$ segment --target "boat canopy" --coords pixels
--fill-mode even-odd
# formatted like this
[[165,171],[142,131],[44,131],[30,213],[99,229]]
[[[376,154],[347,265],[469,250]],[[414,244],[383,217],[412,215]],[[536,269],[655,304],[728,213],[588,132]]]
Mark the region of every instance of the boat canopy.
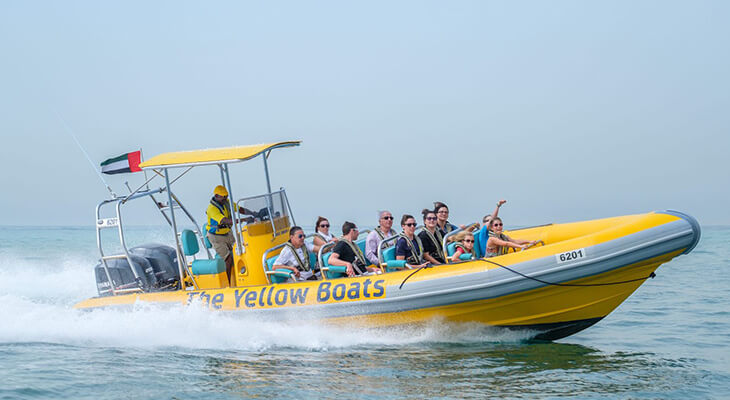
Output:
[[292,147],[300,145],[301,141],[285,141],[281,142],[252,145],[199,150],[164,153],[153,157],[146,161],[140,163],[140,168],[147,169],[181,167],[202,165],[219,164],[224,164],[245,161],[266,152],[277,148]]

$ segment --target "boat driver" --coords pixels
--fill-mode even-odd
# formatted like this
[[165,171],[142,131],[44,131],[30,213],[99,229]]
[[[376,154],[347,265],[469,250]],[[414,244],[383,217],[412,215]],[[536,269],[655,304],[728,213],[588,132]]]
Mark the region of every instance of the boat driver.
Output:
[[335,266],[345,266],[347,276],[350,277],[364,274],[370,272],[376,272],[380,270],[370,265],[358,245],[354,243],[359,235],[359,231],[354,223],[347,221],[342,226],[343,236],[334,247],[331,255],[328,261],[329,264]]
[[[214,194],[206,210],[207,223],[205,227],[208,239],[216,253],[225,261],[228,278],[230,281],[233,262],[232,250],[235,240],[231,230],[233,223],[232,217],[228,200],[228,191],[224,186],[219,185],[214,188]],[[255,215],[255,213],[241,206],[238,211],[243,214]]]

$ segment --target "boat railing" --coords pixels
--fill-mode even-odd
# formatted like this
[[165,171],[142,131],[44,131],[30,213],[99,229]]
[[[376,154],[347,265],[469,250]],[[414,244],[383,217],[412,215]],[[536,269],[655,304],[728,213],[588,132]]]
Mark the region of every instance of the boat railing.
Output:
[[[174,226],[174,220],[165,213],[169,210],[181,209],[188,218],[194,227],[193,231],[200,241],[210,258],[210,253],[205,244],[200,227],[193,217],[173,193],[168,193],[170,200],[167,205],[157,201],[154,195],[166,192],[165,188],[150,190],[135,190],[128,196],[104,200],[96,206],[96,229],[97,247],[99,251],[101,264],[102,264],[109,284],[109,291],[114,295],[131,292],[143,292],[151,289],[143,281],[133,263],[125,237],[122,209],[122,205],[136,199],[148,197],[155,204],[155,208],[159,211],[169,225]],[[126,259],[129,265],[137,286],[136,288],[117,288],[109,271],[108,261],[113,259]],[[105,254],[101,231],[108,228],[116,228],[122,253],[109,255]],[[184,277],[183,270],[186,270],[196,288],[197,284],[194,279],[180,248],[180,240],[176,238],[180,284],[182,288]],[[102,209],[111,204],[115,204],[115,216],[111,218],[101,218]]]
[[383,270],[385,269],[381,266],[384,264],[383,252],[385,248],[390,247],[390,245],[386,246],[384,246],[391,242],[394,242],[393,245],[395,245],[395,242],[401,237],[400,235],[396,235],[383,240],[382,240],[378,246],[377,253],[379,265]]

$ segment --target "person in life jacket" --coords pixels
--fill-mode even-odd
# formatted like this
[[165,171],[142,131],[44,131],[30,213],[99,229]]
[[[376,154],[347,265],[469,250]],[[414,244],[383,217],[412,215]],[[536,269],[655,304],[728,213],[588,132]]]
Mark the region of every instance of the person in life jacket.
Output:
[[496,217],[491,220],[489,228],[493,233],[493,235],[489,237],[486,247],[486,257],[492,257],[504,254],[508,248],[523,249],[537,243],[537,241],[530,241],[519,239],[513,239],[502,233],[503,229],[503,223],[500,217]]
[[345,266],[348,277],[365,274],[369,272],[376,273],[379,269],[371,265],[366,259],[358,245],[354,243],[359,234],[359,230],[354,223],[347,221],[342,226],[343,236],[334,247],[328,263],[334,266]]
[[403,231],[396,243],[395,255],[397,260],[405,260],[409,267],[414,268],[419,268],[427,265],[423,258],[423,247],[418,236],[415,235],[415,231],[417,224],[415,218],[407,214],[403,214],[401,221],[401,226]]
[[469,258],[473,260],[477,258],[474,251],[475,239],[473,233],[468,231],[463,231],[454,235],[452,241],[456,242],[454,253],[450,258],[450,261],[453,262],[459,261],[462,254],[469,254],[472,256]]
[[437,226],[437,218],[436,213],[432,210],[424,209],[422,212],[424,224],[425,228],[417,235],[423,246],[423,258],[432,264],[436,265],[446,263],[443,248],[443,236]]
[[311,244],[305,242],[305,235],[301,227],[295,226],[288,231],[290,236],[273,265],[273,270],[288,270],[293,272],[291,281],[317,280],[314,269],[314,265],[310,265],[310,253],[319,251],[320,246]]
[[[217,254],[225,261],[228,276],[230,280],[233,261],[232,251],[235,239],[231,231],[233,221],[228,199],[228,191],[224,186],[219,185],[214,188],[214,194],[206,210],[207,222],[205,226],[207,236]],[[255,215],[255,213],[247,209],[240,207],[238,211],[243,214]]]
[[[448,220],[449,214],[449,209],[446,204],[436,201],[438,202],[434,202],[434,211],[436,214],[438,219],[437,222],[437,226],[443,238],[449,233],[454,230],[460,228],[455,225],[451,224]],[[462,224],[461,229],[466,228]]]
[[329,233],[330,226],[330,222],[326,218],[319,216],[315,224],[315,236],[312,242],[316,245],[321,246],[331,242],[335,242],[339,239],[334,235]]
[[492,214],[483,216],[482,225],[480,229],[481,233],[477,237],[479,238],[479,242],[474,245],[480,250],[480,254],[486,254],[486,244],[489,236],[494,234],[489,229],[489,225],[492,219],[497,218],[500,208],[500,207],[506,203],[506,200],[502,199],[496,203],[496,207]]
[[[365,255],[369,262],[375,265],[379,265],[378,254],[378,250],[382,242],[387,239],[396,236],[397,232],[392,227],[394,218],[391,212],[387,210],[383,210],[378,212],[379,220],[379,226],[367,235],[366,242],[366,248]],[[393,246],[389,243],[386,247]]]

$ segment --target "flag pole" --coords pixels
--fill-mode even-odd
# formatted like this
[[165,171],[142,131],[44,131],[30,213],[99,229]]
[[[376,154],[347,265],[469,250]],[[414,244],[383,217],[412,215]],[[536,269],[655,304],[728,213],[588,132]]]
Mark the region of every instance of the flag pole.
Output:
[[97,174],[105,186],[114,199],[118,197],[111,188],[103,177],[100,171],[98,170],[88,154],[80,143],[71,129],[66,122],[58,112],[54,110],[57,116],[62,123],[68,134],[71,136],[87,159],[92,168]]

